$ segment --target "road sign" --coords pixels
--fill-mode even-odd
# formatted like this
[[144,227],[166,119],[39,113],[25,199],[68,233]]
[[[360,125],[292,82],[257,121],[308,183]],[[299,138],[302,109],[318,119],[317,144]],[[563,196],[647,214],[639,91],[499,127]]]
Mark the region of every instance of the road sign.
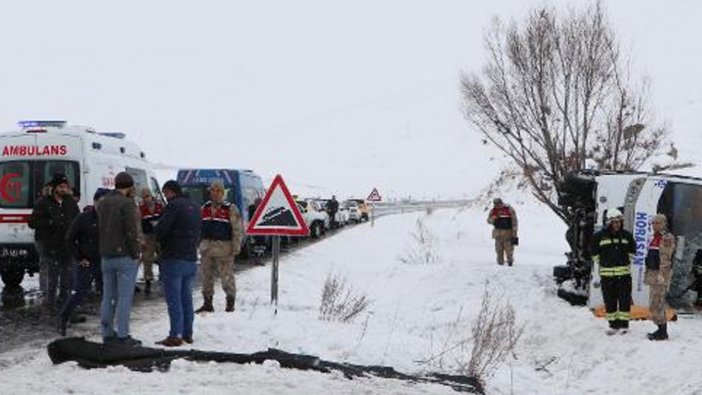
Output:
[[277,175],[273,181],[265,196],[250,221],[246,231],[247,235],[280,235],[305,236],[309,235],[309,229],[304,219],[290,193],[281,176]]
[[374,188],[370,194],[367,199],[367,201],[374,202],[378,202],[382,201],[381,195],[379,193],[377,189],[378,188]]

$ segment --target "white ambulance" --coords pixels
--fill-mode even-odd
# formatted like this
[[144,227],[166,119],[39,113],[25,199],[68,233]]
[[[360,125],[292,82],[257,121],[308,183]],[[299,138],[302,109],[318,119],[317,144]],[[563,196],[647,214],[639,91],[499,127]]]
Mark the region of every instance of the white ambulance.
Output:
[[128,141],[123,133],[100,133],[89,127],[67,125],[66,121],[20,121],[20,131],[0,134],[0,275],[6,287],[18,287],[26,273],[32,274],[38,272],[38,260],[33,241],[33,230],[28,227],[27,223],[35,202],[40,196],[45,185],[57,173],[65,173],[72,187],[82,195],[80,206],[92,204],[92,196],[98,187],[112,188],[115,175],[124,170],[134,177],[137,190],[148,186],[156,196],[160,196],[160,190],[153,170],[144,153],[135,143]]

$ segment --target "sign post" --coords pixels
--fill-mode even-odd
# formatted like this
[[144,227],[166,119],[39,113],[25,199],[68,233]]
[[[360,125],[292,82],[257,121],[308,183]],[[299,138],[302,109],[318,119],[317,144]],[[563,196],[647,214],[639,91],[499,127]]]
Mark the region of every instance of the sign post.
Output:
[[382,198],[377,189],[378,188],[373,188],[372,192],[370,194],[366,200],[370,202],[371,202],[371,226],[374,226],[375,210],[375,202],[379,202],[382,201]]
[[277,313],[278,292],[279,276],[279,265],[280,243],[280,236],[276,235],[277,236],[273,236],[272,243],[272,259],[271,282],[271,304],[275,304],[275,312]]
[[275,311],[277,315],[278,297],[280,244],[280,236],[309,236],[309,229],[281,176],[277,175],[274,179],[265,196],[252,217],[246,230],[246,235],[256,235],[273,236],[272,243],[271,294],[271,304],[275,306]]

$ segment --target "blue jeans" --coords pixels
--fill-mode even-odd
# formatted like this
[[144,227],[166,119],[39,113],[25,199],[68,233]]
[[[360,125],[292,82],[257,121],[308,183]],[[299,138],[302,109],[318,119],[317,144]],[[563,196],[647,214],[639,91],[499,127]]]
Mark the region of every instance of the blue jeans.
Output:
[[99,261],[92,261],[89,266],[86,267],[76,263],[75,276],[75,284],[74,289],[60,312],[60,316],[65,320],[68,320],[73,313],[76,307],[81,304],[91,289],[93,281],[100,272],[99,269]]
[[170,329],[169,336],[174,337],[192,337],[193,333],[193,327],[194,313],[192,297],[192,285],[197,272],[196,262],[176,259],[162,259],[160,267],[160,279],[163,285],[168,311],[170,323]]
[[[101,326],[103,339],[115,336],[122,338],[129,336],[129,320],[135,288],[138,268],[137,262],[130,257],[124,257],[108,258],[102,257],[103,293],[101,307]],[[115,334],[114,326],[115,316],[116,315],[117,330]]]

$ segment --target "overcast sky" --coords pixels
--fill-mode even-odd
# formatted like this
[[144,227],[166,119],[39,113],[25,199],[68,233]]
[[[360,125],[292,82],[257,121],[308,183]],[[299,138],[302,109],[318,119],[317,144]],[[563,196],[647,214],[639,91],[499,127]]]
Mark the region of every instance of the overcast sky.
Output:
[[[279,172],[296,188],[307,193],[334,191],[343,196],[366,196],[375,185],[386,196],[470,196],[484,186],[499,167],[494,151],[485,148],[459,112],[458,80],[461,70],[479,70],[484,62],[482,36],[492,17],[517,18],[544,1],[308,1],[124,1],[114,2],[40,1],[4,2],[0,7],[0,130],[12,130],[20,119],[64,119],[106,131],[123,131],[140,144],[153,161],[180,167],[228,167],[253,169],[268,179]],[[620,1],[604,3],[624,45],[633,51],[636,69],[652,77],[654,103],[662,118],[669,120],[685,156],[697,157],[702,119],[702,7],[695,1]]]

